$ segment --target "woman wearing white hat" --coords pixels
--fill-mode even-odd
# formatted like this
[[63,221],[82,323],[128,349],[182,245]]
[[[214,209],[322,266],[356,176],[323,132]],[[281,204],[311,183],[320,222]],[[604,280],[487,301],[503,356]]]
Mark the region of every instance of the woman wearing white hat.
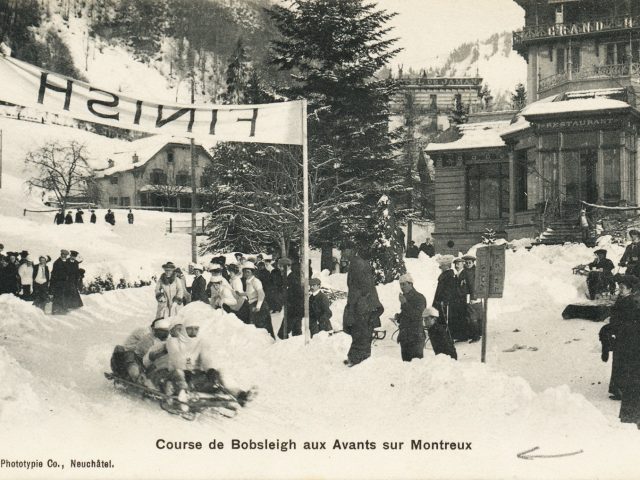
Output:
[[18,268],[18,275],[20,279],[21,289],[21,298],[24,300],[31,300],[32,296],[33,278],[33,262],[31,256],[26,256],[23,261]]
[[250,323],[254,324],[257,328],[263,328],[267,330],[271,336],[275,338],[273,328],[271,321],[271,317],[267,303],[265,301],[265,295],[262,284],[255,274],[256,266],[251,262],[245,262],[242,266],[243,275],[246,281],[246,289],[244,296],[247,300],[249,307],[249,315]]

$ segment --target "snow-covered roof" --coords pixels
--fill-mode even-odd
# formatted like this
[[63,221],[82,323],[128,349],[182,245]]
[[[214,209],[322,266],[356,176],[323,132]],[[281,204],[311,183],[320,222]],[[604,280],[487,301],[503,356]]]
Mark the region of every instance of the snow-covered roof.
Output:
[[530,122],[525,119],[522,114],[518,114],[516,118],[515,122],[511,123],[501,134],[502,137],[519,132],[525,130],[530,127]]
[[531,116],[538,116],[562,113],[593,112],[599,111],[618,110],[630,109],[632,107],[626,102],[603,97],[598,97],[594,98],[584,98],[541,103],[535,103],[530,105],[523,110],[522,115],[526,117]]
[[473,149],[484,148],[499,148],[505,146],[505,143],[501,137],[501,133],[511,126],[511,121],[494,121],[492,122],[483,122],[459,125],[458,130],[461,136],[458,140],[447,143],[430,143],[425,149],[426,152]]
[[[130,142],[124,149],[110,153],[105,156],[105,163],[111,160],[115,165],[96,171],[96,177],[101,178],[112,174],[131,170],[136,167],[144,165],[168,144],[178,144],[186,146],[190,146],[190,139],[183,137],[179,137],[159,135],[155,135]],[[196,141],[195,144],[201,146],[206,150],[211,146],[205,145],[201,142]],[[133,162],[134,155],[137,155],[138,159],[136,163]]]
[[582,90],[553,95],[532,103],[523,109],[520,114],[525,117],[546,115],[562,113],[592,112],[610,110],[620,110],[632,108],[629,104],[624,101],[612,98],[610,97],[624,97],[625,93],[624,89],[618,88],[600,89]]

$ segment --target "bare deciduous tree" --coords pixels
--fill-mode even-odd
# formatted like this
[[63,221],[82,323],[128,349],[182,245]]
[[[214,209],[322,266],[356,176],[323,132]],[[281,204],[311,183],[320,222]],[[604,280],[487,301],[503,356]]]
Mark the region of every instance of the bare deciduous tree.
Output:
[[30,189],[36,187],[54,193],[64,215],[70,198],[79,196],[92,199],[96,192],[93,180],[93,169],[88,165],[86,145],[74,140],[63,144],[56,141],[50,142],[35,150],[28,152],[25,158],[25,171],[31,176],[26,182]]

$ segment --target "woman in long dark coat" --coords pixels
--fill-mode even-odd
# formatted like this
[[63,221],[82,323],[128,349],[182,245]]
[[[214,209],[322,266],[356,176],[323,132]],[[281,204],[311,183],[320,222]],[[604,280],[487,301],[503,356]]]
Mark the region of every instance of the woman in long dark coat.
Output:
[[[624,423],[636,423],[640,429],[640,299],[637,292],[640,285],[640,281],[635,277],[625,275],[622,279],[618,281],[625,308],[624,315],[616,319],[613,328],[615,333],[614,356],[614,368],[618,368],[616,381],[621,395],[620,421]],[[614,321],[613,314],[611,320]]]
[[638,287],[635,277],[628,275],[620,275],[615,277],[616,282],[620,285],[620,293],[616,301],[612,307],[609,323],[601,328],[600,339],[605,338],[610,339],[607,343],[613,346],[612,365],[612,369],[609,390],[612,399],[621,400],[621,390],[624,359],[624,354],[620,353],[620,346],[625,345],[625,341],[621,337],[621,331],[625,330],[627,324],[632,323],[638,314],[638,300],[633,291]]
[[370,357],[373,329],[380,326],[380,315],[384,312],[384,308],[379,300],[375,283],[375,276],[370,263],[355,253],[351,247],[345,247],[342,253],[342,258],[349,260],[349,266],[347,278],[348,293],[347,300],[343,316],[343,330],[353,338],[345,363],[349,366],[355,365]]
[[46,256],[40,256],[38,264],[34,266],[33,273],[33,305],[38,308],[44,310],[48,300],[48,296],[50,276],[50,272],[47,263],[51,259]]
[[77,256],[77,252],[71,251],[71,255],[67,262],[67,281],[65,287],[65,307],[68,309],[74,309],[82,307],[83,303],[80,296],[79,291],[81,281],[84,275],[84,270],[80,268]]
[[50,277],[49,289],[52,296],[52,314],[62,314],[66,313],[66,295],[65,295],[68,278],[67,257],[69,254],[69,250],[61,250],[60,258],[56,259],[53,264]]

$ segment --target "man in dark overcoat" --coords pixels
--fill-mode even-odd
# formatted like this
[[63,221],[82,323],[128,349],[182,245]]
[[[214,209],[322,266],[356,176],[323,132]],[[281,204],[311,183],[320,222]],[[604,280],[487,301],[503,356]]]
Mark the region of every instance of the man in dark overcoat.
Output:
[[438,281],[432,304],[439,312],[439,317],[449,328],[454,327],[455,333],[457,335],[452,338],[461,340],[465,339],[463,330],[466,308],[465,302],[463,301],[460,289],[459,280],[452,268],[452,263],[455,258],[451,255],[444,255],[438,259],[439,267],[442,272],[438,278]]
[[49,289],[50,287],[50,294],[52,297],[52,314],[62,314],[66,313],[67,309],[65,305],[65,292],[68,279],[67,259],[69,255],[69,250],[63,249],[60,254],[60,257],[54,261],[51,271]]
[[477,298],[475,287],[475,283],[476,269],[475,265],[476,257],[472,255],[468,254],[462,257],[465,266],[459,276],[460,286],[461,291],[465,305],[465,336],[469,338],[470,342],[475,342],[481,339],[483,318],[484,314],[481,300]]
[[426,307],[426,298],[414,288],[414,281],[410,274],[405,274],[400,277],[399,281],[401,292],[399,296],[401,307],[400,313],[396,314],[395,319],[399,327],[398,339],[401,349],[401,356],[403,361],[409,362],[415,358],[423,358],[425,334],[422,318],[422,314]]
[[635,276],[640,278],[640,231],[633,229],[628,232],[631,238],[631,243],[627,246],[623,255],[619,263],[620,266],[626,267],[626,274]]
[[607,250],[603,249],[599,249],[594,252],[596,257],[594,261],[587,265],[590,270],[587,277],[587,285],[590,299],[595,300],[597,294],[608,290],[611,294],[615,293],[615,283],[612,279],[612,273],[615,267],[612,261],[607,258]]
[[368,358],[371,354],[371,345],[373,329],[380,326],[380,315],[385,311],[379,300],[375,284],[375,276],[370,263],[355,253],[352,246],[347,246],[342,253],[342,258],[349,260],[349,268],[347,277],[348,295],[343,317],[343,330],[352,337],[352,341],[345,364],[352,366],[357,364]]
[[309,308],[309,323],[311,337],[321,331],[332,331],[333,329],[330,320],[332,313],[330,307],[330,301],[324,292],[321,291],[321,281],[317,278],[312,278],[309,282],[310,293]]

